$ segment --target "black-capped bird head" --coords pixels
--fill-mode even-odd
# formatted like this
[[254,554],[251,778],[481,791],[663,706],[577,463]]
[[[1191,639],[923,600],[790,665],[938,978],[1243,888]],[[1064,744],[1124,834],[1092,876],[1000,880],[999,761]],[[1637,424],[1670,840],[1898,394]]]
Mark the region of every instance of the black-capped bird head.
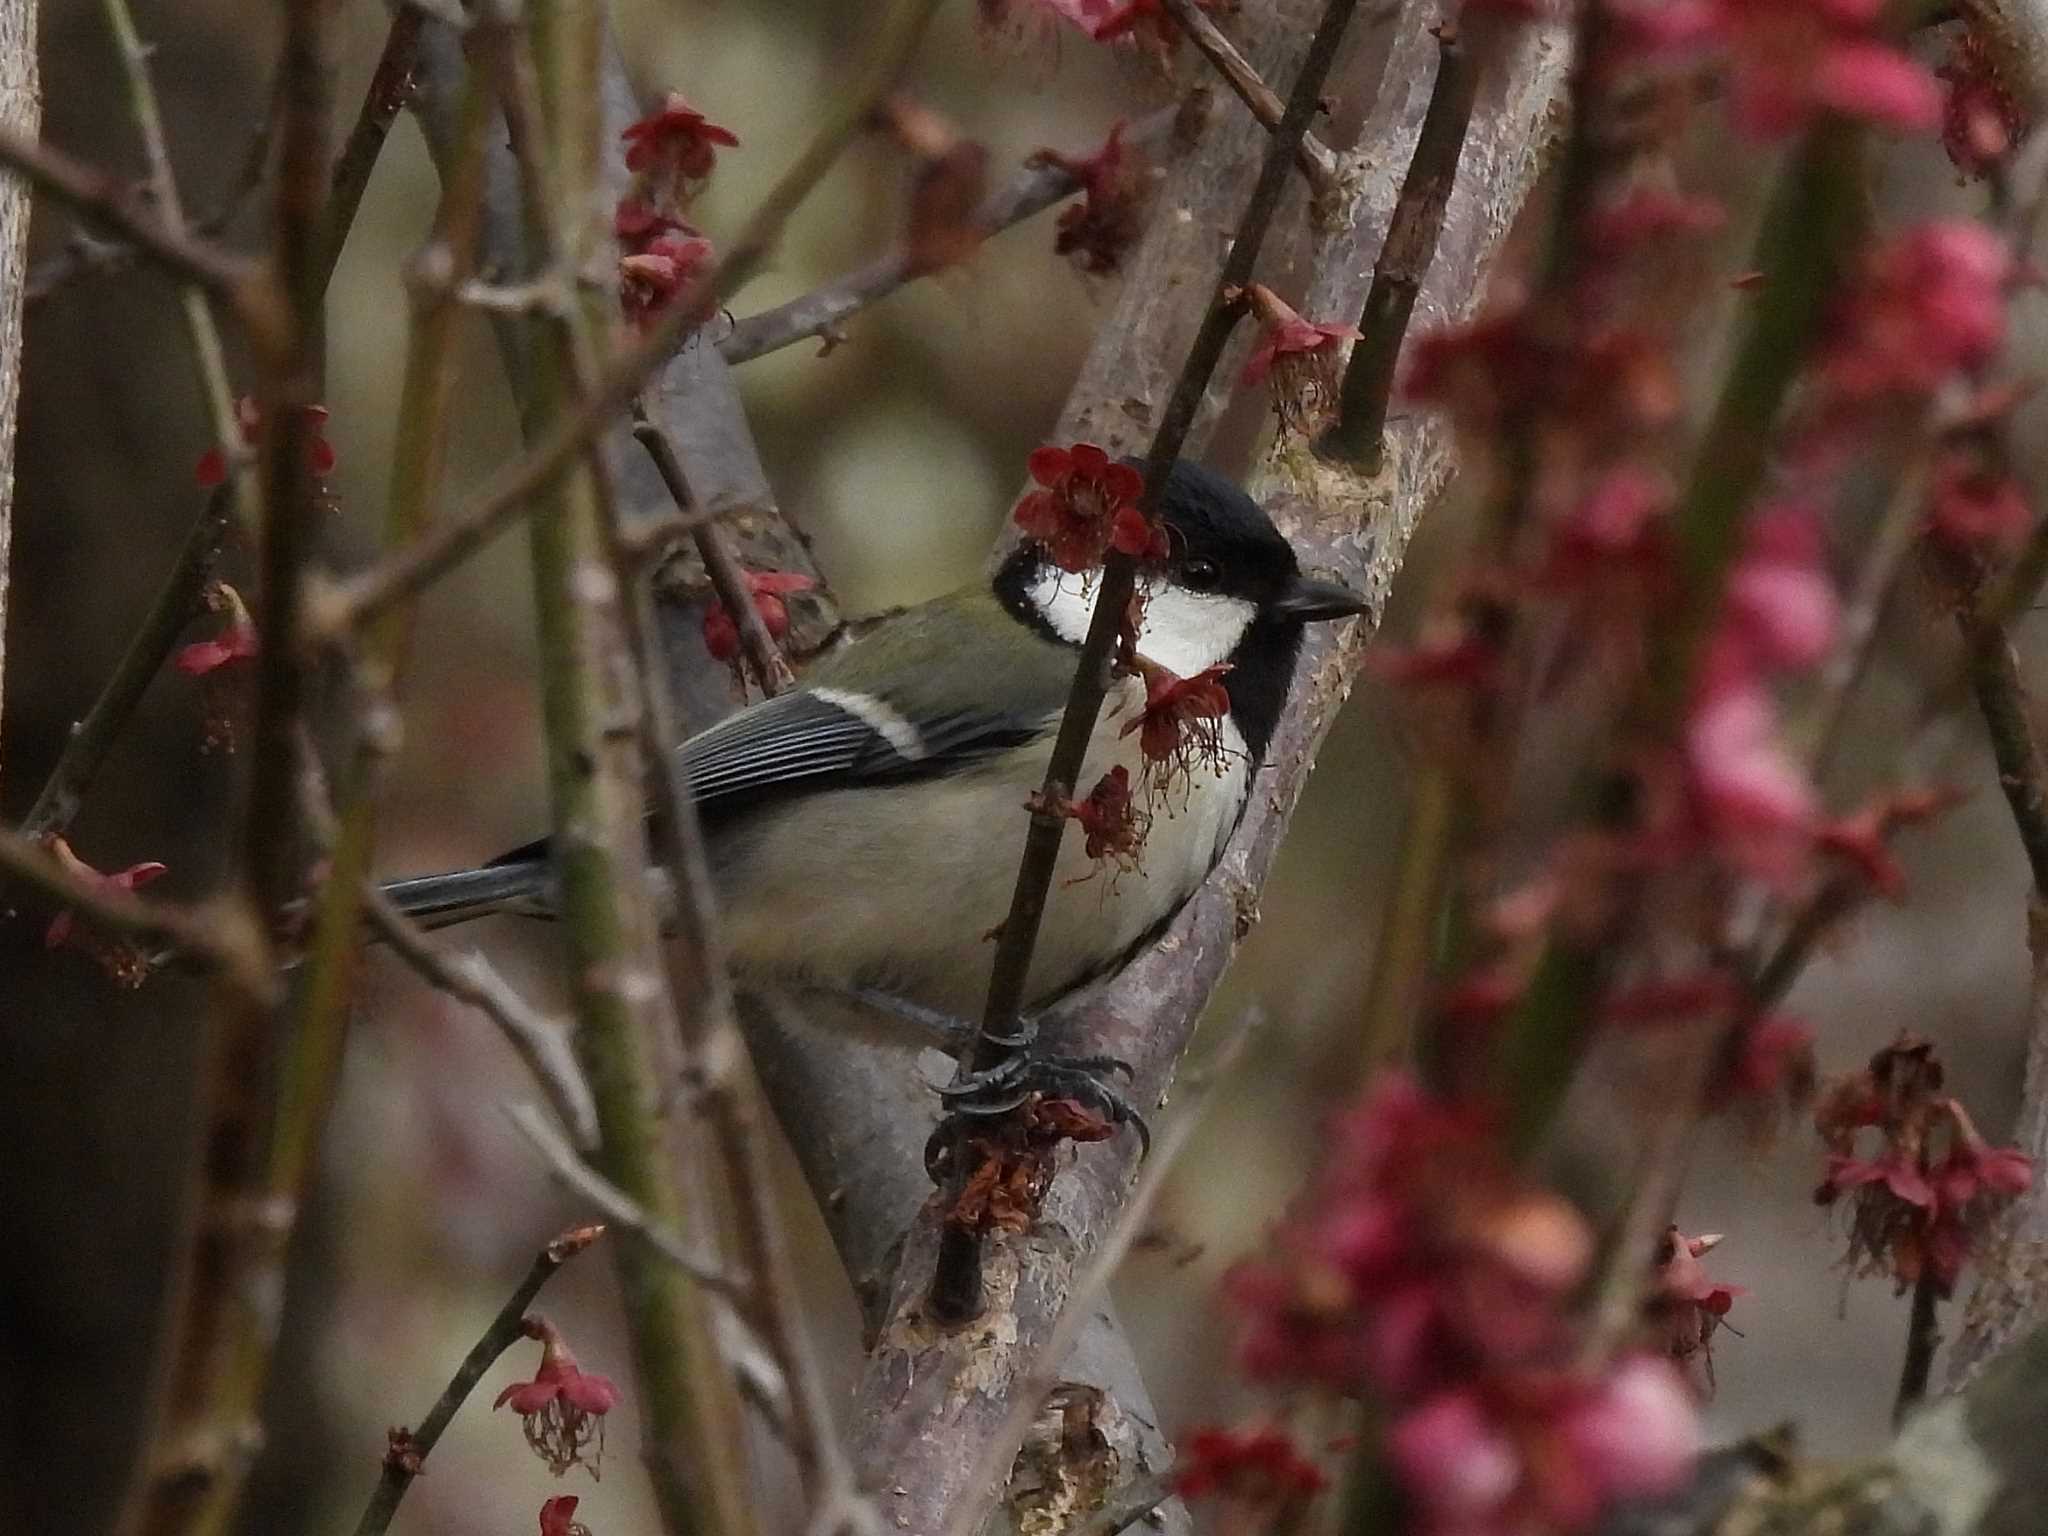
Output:
[[[1285,698],[1306,623],[1364,613],[1366,601],[1346,586],[1303,574],[1293,548],[1255,501],[1233,482],[1206,468],[1182,459],[1170,471],[1161,506],[1169,553],[1141,575],[1143,617],[1136,647],[1142,656],[1184,677],[1227,663],[1222,682],[1231,699],[1231,715],[1254,758],[1264,755]],[[1041,544],[1026,540],[1005,560],[995,579],[996,592],[1012,615],[1066,644],[1077,646],[1086,638],[1099,579],[1061,571]],[[1125,460],[1142,473],[1143,461]]]

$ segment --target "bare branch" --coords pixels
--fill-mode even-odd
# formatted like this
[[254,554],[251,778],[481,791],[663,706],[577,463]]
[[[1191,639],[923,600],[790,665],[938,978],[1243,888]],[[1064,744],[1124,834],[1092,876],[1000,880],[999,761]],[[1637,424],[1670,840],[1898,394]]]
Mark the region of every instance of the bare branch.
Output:
[[[1165,9],[1263,127],[1270,131],[1279,132],[1286,112],[1282,101],[1243,54],[1230,41],[1195,0],[1164,0]],[[1293,154],[1315,198],[1328,198],[1338,193],[1335,155],[1311,131],[1303,130]]]
[[429,985],[485,1014],[499,1029],[545,1093],[578,1149],[594,1148],[599,1137],[592,1095],[561,1025],[541,1015],[481,953],[448,954],[433,944],[427,934],[395,907],[374,885],[365,885],[364,911],[371,928]]
[[[1128,1147],[1085,1148],[1054,1186],[1038,1232],[995,1245],[989,1261],[1006,1302],[1002,1312],[966,1329],[940,1333],[914,1305],[917,1287],[901,1288],[863,1376],[855,1422],[864,1473],[907,1490],[887,1511],[911,1529],[935,1529],[958,1500],[982,1495],[961,1482],[962,1458],[1001,1422],[1011,1394],[1034,1364],[1080,1265],[1114,1222],[1130,1168]],[[1314,755],[1360,661],[1371,626],[1363,623],[1309,639],[1260,786],[1215,875],[1150,948],[1047,1040],[1054,1050],[1114,1056],[1133,1064],[1141,1104],[1161,1094],[1208,995],[1253,919],[1256,899]],[[1376,477],[1341,473],[1312,459],[1299,439],[1283,439],[1248,486],[1313,567],[1339,575],[1381,603],[1415,523],[1451,473],[1449,433],[1430,417],[1397,420],[1384,467]],[[1515,42],[1475,116],[1440,255],[1420,307],[1450,321],[1470,311],[1500,240],[1543,163],[1568,55],[1566,34],[1540,25]],[[1375,167],[1358,177],[1351,204],[1330,220],[1314,258],[1308,305],[1313,313],[1356,313],[1426,105],[1433,42],[1422,27],[1433,6],[1413,4],[1396,26],[1380,93],[1362,136]],[[1085,423],[1112,426],[1121,400],[1150,401],[1150,362],[1131,353],[1133,330],[1112,327],[1103,334],[1062,428],[1079,435]],[[1142,329],[1146,348],[1172,330],[1145,295],[1127,295],[1118,320]],[[972,1388],[952,1385],[929,1403],[906,1402],[909,1384],[947,1378],[971,1357]],[[911,1242],[927,1245],[938,1214],[928,1207]],[[1116,392],[1094,397],[1096,379]]]
[[409,96],[424,18],[420,9],[402,0],[393,9],[387,36],[350,133],[336,159],[332,173],[319,264],[323,290],[338,263],[388,133]]
[[266,331],[274,329],[279,313],[276,299],[260,269],[244,259],[167,225],[133,186],[108,172],[74,159],[15,130],[0,127],[0,163],[93,222],[122,236],[152,261],[176,276],[205,288],[235,307],[246,321],[259,322]]
[[[907,246],[809,293],[739,320],[716,345],[726,362],[737,365],[814,336],[831,337],[845,320],[922,275]],[[1081,189],[1073,173],[1055,164],[1027,162],[1004,186],[989,194],[969,218],[969,224],[993,235],[1055,206]],[[1133,154],[1156,159],[1172,144],[1183,109],[1169,106],[1144,117],[1125,131],[1122,140]]]
[[523,1327],[528,1308],[555,1273],[605,1233],[603,1225],[573,1227],[548,1243],[537,1255],[531,1268],[466,1355],[416,1430],[393,1429],[378,1483],[356,1526],[356,1536],[379,1536],[386,1531],[411,1482],[423,1472],[425,1461],[474,1388],[504,1352],[525,1336]]

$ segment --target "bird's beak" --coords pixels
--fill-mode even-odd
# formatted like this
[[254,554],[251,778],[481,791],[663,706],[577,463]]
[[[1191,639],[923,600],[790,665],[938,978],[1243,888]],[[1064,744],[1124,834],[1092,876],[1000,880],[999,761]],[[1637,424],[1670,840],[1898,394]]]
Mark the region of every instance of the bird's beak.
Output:
[[1364,613],[1368,606],[1365,599],[1343,584],[1298,574],[1287,590],[1271,605],[1272,611],[1300,622],[1338,619]]

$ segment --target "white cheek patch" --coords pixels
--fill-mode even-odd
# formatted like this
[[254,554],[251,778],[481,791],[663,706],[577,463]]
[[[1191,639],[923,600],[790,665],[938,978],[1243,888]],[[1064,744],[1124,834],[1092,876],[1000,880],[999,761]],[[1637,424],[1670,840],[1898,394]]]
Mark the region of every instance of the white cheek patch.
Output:
[[[1144,657],[1185,678],[1227,660],[1256,616],[1254,605],[1243,598],[1193,592],[1161,583],[1149,583],[1137,648]],[[1047,565],[1036,578],[1030,594],[1033,604],[1063,641],[1078,644],[1085,640],[1093,614],[1099,582],[1067,574]]]

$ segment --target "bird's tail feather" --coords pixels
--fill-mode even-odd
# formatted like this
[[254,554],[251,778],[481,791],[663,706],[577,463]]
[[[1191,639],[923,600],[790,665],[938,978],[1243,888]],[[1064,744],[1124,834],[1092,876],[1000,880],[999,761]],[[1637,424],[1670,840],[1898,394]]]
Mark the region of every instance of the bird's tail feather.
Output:
[[382,893],[402,912],[430,930],[501,912],[544,913],[553,875],[546,857],[521,857],[476,868],[391,881],[381,887]]

